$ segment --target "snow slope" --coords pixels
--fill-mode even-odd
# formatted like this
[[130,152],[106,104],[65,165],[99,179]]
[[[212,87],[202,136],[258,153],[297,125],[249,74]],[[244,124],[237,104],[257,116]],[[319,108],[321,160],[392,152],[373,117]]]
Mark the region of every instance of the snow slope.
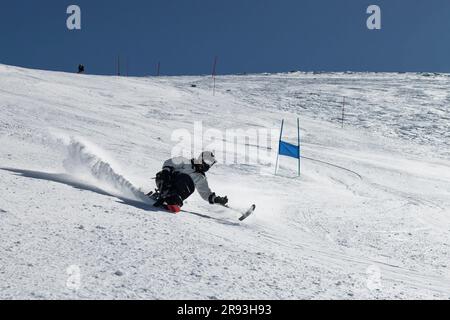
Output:
[[[211,78],[206,76],[190,77],[130,78],[78,75],[32,70],[0,65],[0,257],[0,299],[120,298],[141,299],[317,299],[450,298],[450,150],[449,76],[421,74],[321,74],[301,73],[218,77],[216,95],[212,95]],[[203,128],[226,129],[278,129],[282,117],[287,120],[285,136],[295,141],[295,117],[300,116],[303,143],[302,176],[295,178],[296,161],[282,157],[279,177],[272,175],[275,146],[248,143],[247,149],[258,150],[259,162],[233,163],[222,161],[208,174],[212,188],[220,195],[228,195],[233,206],[244,208],[255,202],[258,210],[243,223],[237,221],[239,213],[204,203],[197,194],[188,200],[181,215],[154,210],[141,193],[154,188],[152,178],[173,149],[172,133],[182,129],[193,131],[195,121],[202,121]],[[346,123],[343,130],[338,120],[344,94],[346,98]],[[241,150],[226,149],[224,156],[240,156]]]

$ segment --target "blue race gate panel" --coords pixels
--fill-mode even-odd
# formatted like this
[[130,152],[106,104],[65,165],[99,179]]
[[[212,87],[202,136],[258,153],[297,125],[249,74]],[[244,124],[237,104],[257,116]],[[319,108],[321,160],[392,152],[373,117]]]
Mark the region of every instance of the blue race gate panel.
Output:
[[299,150],[299,146],[282,141],[280,141],[279,148],[279,155],[282,155],[295,158],[297,159],[300,157]]

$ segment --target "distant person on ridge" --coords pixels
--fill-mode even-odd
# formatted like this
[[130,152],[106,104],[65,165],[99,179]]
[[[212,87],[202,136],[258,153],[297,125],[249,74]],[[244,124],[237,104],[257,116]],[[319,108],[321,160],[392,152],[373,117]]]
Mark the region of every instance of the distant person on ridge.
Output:
[[79,74],[84,73],[85,69],[83,64],[80,64],[78,67],[78,72]]
[[206,176],[206,172],[216,163],[215,155],[209,151],[203,151],[197,159],[189,159],[182,157],[175,157],[164,162],[162,171],[158,172],[156,176],[156,181],[157,189],[155,193],[152,192],[148,194],[152,199],[156,200],[154,206],[159,207],[161,206],[172,212],[177,213],[183,205],[183,201],[187,199],[196,189],[202,198],[212,204],[226,205],[228,202],[228,197],[218,197],[209,187]]

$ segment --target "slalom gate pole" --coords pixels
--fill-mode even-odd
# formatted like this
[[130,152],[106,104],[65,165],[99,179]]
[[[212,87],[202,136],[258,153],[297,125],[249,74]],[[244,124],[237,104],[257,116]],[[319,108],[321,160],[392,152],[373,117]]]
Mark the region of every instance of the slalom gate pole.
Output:
[[298,135],[298,175],[300,178],[301,170],[301,155],[300,150],[301,152],[300,143],[300,133],[299,118],[297,118]]
[[282,119],[280,134],[279,143],[279,147],[277,153],[276,163],[275,170],[275,176],[277,173],[278,164],[279,160],[280,146],[280,145],[282,137],[284,123],[284,119]]
[[215,96],[216,80],[216,71],[218,56],[215,56],[214,61],[212,73],[213,81],[213,95]]

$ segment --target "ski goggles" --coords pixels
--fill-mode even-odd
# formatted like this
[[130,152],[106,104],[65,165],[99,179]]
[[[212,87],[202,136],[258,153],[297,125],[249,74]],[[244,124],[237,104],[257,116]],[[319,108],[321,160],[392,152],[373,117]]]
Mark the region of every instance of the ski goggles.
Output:
[[202,168],[204,172],[206,172],[216,163],[218,162],[214,160],[211,164],[209,164],[203,161],[202,164]]

